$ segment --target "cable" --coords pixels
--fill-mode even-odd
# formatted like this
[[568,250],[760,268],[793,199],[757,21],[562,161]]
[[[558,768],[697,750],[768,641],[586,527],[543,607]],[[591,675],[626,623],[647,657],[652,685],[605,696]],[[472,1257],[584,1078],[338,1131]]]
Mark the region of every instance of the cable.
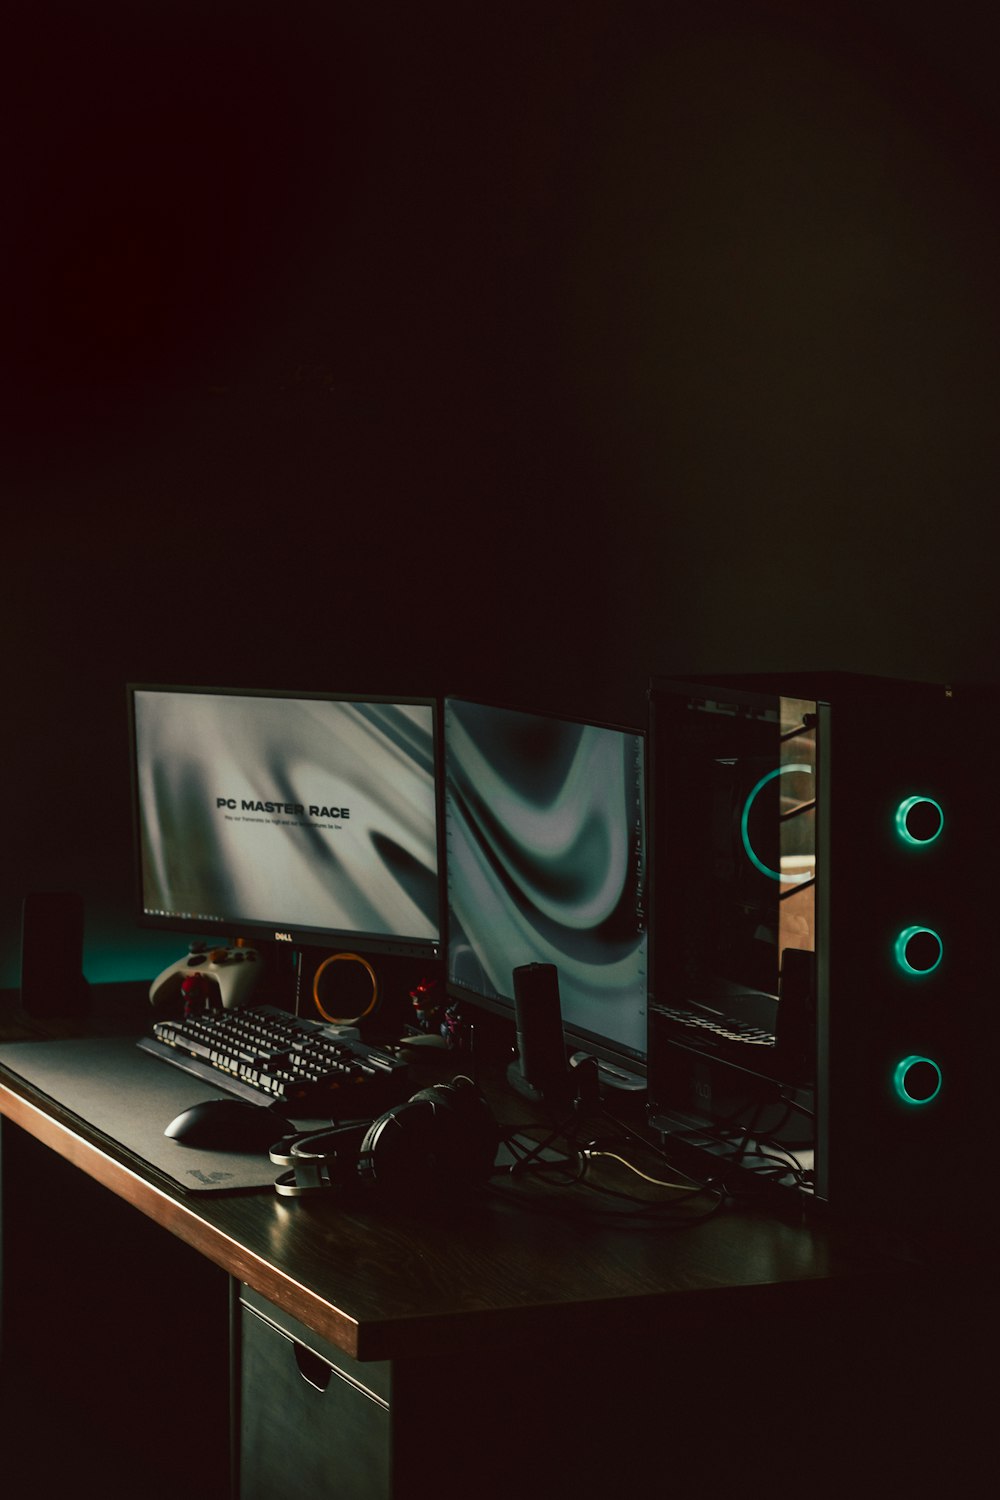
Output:
[[653,1177],[617,1153],[604,1150],[595,1150],[586,1146],[581,1154],[587,1162],[595,1158],[604,1158],[616,1161],[650,1184],[661,1187],[689,1193],[700,1193],[704,1191],[703,1186],[687,1183],[669,1182]]
[[[516,1160],[498,1171],[504,1186],[494,1183],[494,1190],[507,1201],[535,1211],[546,1211],[573,1219],[611,1221],[634,1228],[658,1226],[669,1227],[691,1226],[717,1214],[726,1202],[726,1192],[715,1184],[702,1182],[681,1171],[658,1145],[618,1118],[602,1103],[599,1111],[614,1129],[614,1139],[605,1143],[596,1137],[586,1142],[579,1140],[579,1122],[575,1113],[547,1129],[542,1141],[525,1141],[522,1134],[532,1126],[519,1126],[501,1138]],[[644,1199],[589,1179],[589,1169],[598,1159],[611,1159],[652,1185],[683,1195],[682,1202],[675,1196],[664,1200]],[[577,1187],[620,1201],[626,1207],[602,1208],[560,1196],[557,1203],[551,1196],[539,1197],[512,1189],[512,1181],[529,1173],[548,1187]],[[673,1176],[668,1180],[645,1171],[613,1147],[628,1137],[665,1164]],[[540,1158],[559,1139],[565,1144],[564,1154],[551,1162]],[[710,1200],[704,1212],[693,1212],[687,1206],[703,1195]]]
[[654,1142],[641,1135],[625,1121],[620,1119],[609,1111],[606,1106],[602,1106],[601,1112],[617,1129],[622,1131],[644,1148],[652,1152],[662,1160],[672,1171],[677,1173],[696,1186],[700,1185],[699,1180],[688,1175],[674,1164],[663,1149]]
[[[573,1117],[569,1115],[554,1126],[547,1126],[548,1133],[540,1142],[531,1142],[530,1150],[522,1146],[517,1139],[530,1127],[524,1126],[503,1137],[502,1141],[517,1158],[506,1170],[512,1175],[530,1168],[537,1171],[565,1167],[571,1159],[577,1159],[578,1166],[579,1151],[566,1131]],[[561,1137],[566,1140],[568,1151],[563,1158],[554,1162],[541,1161],[542,1153],[550,1148]]]

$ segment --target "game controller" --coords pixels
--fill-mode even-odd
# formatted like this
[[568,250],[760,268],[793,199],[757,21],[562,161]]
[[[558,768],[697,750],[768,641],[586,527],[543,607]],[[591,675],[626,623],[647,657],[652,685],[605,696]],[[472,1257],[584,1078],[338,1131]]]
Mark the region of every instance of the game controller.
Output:
[[163,970],[151,984],[149,994],[151,1005],[162,1008],[172,1003],[184,1001],[198,992],[203,1002],[216,999],[225,1010],[247,1005],[264,970],[259,954],[251,948],[237,944],[228,948],[193,945],[188,954]]

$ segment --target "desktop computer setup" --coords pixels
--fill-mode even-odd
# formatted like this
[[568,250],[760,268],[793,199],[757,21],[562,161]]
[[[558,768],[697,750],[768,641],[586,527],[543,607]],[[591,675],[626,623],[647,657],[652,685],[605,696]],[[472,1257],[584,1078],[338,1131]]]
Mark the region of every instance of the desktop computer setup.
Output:
[[[556,1106],[610,1096],[642,1109],[645,1134],[693,1176],[744,1193],[878,1217],[918,1218],[933,1201],[960,1213],[981,1090],[972,1076],[986,1000],[975,958],[983,943],[969,891],[982,818],[966,763],[968,711],[960,696],[944,689],[833,673],[790,678],[651,681],[648,724],[630,729],[457,697],[367,697],[138,686],[128,688],[140,923],[185,932],[199,940],[152,984],[154,1051],[251,1100],[356,1124],[407,1110],[410,1074],[397,1043],[430,991],[474,1023],[505,1028],[518,1045],[507,1081],[520,1097]],[[279,1029],[256,1041],[235,1033],[250,1019]],[[296,1162],[304,1187],[332,1170]],[[189,1021],[202,1030],[195,1042],[175,1030]]]
[[[410,1049],[438,1039],[461,1006],[460,1041],[495,1035],[515,1013],[514,973],[534,965],[557,972],[558,1047],[597,1057],[604,1081],[641,1088],[646,1045],[644,734],[463,700],[385,699],[134,686],[129,693],[140,924],[200,934],[189,949],[152,982],[153,1033],[141,1046],[246,1101],[259,1100],[288,1117],[312,1113],[346,1122],[407,1106]],[[437,1011],[437,1031],[422,1029]]]

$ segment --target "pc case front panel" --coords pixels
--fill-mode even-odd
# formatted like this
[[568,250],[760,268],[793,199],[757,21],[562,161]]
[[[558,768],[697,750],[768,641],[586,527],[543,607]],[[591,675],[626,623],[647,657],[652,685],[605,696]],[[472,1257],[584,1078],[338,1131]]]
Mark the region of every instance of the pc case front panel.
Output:
[[852,679],[834,698],[829,735],[829,905],[825,936],[821,939],[819,1111],[822,1148],[818,1163],[817,1193],[831,1208],[898,1223],[925,1223],[966,1214],[979,1193],[981,1143],[986,1129],[986,1059],[992,1025],[982,943],[989,926],[988,892],[980,876],[988,835],[975,750],[968,737],[974,719],[962,693],[938,686]]

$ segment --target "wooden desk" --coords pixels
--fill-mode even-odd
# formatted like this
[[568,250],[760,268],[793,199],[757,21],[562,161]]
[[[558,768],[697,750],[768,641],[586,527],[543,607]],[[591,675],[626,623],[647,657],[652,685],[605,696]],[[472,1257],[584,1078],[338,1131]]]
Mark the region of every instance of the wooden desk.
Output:
[[[158,1260],[168,1241],[190,1247],[181,1271],[158,1290],[148,1260],[118,1265],[111,1299],[139,1303],[149,1324],[175,1324],[201,1281],[217,1332],[224,1316],[212,1274],[227,1283],[231,1368],[215,1370],[215,1390],[232,1376],[235,1455],[243,1454],[242,1494],[280,1500],[279,1482],[253,1435],[270,1425],[269,1452],[286,1445],[288,1495],[309,1496],[303,1477],[310,1463],[330,1473],[330,1495],[379,1496],[442,1495],[536,1493],[572,1483],[595,1495],[627,1473],[651,1483],[660,1471],[675,1483],[706,1468],[735,1484],[774,1461],[776,1423],[786,1463],[831,1448],[833,1425],[869,1381],[885,1438],[912,1420],[914,1382],[905,1362],[949,1324],[951,1309],[928,1315],[928,1271],[905,1265],[863,1231],[847,1226],[813,1226],[761,1214],[725,1212],[688,1228],[633,1229],[567,1213],[559,1196],[532,1211],[487,1189],[448,1209],[400,1212],[372,1200],[285,1200],[269,1192],[237,1197],[186,1196],[163,1187],[145,1167],[8,1072],[0,1070],[0,1105],[4,1126],[6,1234],[17,1221],[19,1236],[45,1200],[45,1234],[59,1243],[44,1274],[68,1278],[105,1222],[118,1239],[145,1221],[142,1254]],[[248,1329],[255,1360],[264,1340],[294,1341],[331,1364],[357,1405],[333,1436],[306,1416],[276,1410],[267,1394],[245,1384]],[[345,1489],[335,1477],[356,1427],[374,1446]],[[898,1395],[893,1399],[860,1357],[860,1350],[890,1349]],[[87,1204],[71,1224],[58,1220],[68,1172]],[[176,1385],[163,1389],[159,1415],[176,1411]],[[47,1196],[46,1181],[62,1172],[64,1187]],[[19,1351],[4,1349],[8,1376]],[[208,1467],[218,1484],[219,1451]]]

